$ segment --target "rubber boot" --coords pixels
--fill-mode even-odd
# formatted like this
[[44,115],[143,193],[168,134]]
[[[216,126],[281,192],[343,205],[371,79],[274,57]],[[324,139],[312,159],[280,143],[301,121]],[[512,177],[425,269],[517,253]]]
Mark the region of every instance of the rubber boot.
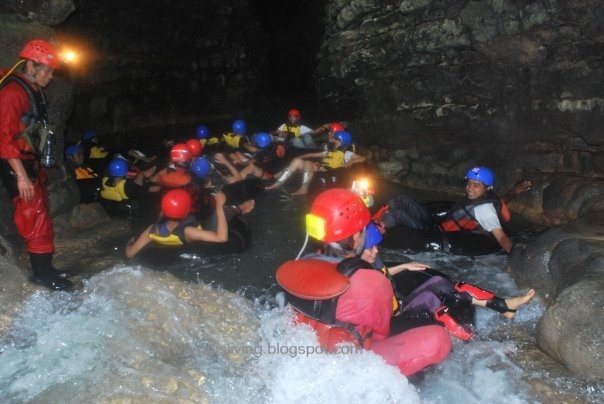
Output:
[[33,274],[32,281],[43,285],[54,290],[66,290],[72,288],[73,284],[69,280],[59,277],[51,265],[52,253],[42,253],[40,254],[30,253],[30,261]]
[[467,341],[471,339],[473,335],[473,333],[467,330],[452,317],[448,312],[448,308],[446,306],[442,306],[437,310],[435,311],[434,315],[437,320],[443,323],[448,332],[452,335],[464,341]]

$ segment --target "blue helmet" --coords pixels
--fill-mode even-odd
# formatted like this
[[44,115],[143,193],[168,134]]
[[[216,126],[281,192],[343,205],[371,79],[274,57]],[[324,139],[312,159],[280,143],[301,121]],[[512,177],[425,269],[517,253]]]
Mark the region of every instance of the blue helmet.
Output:
[[252,137],[252,142],[257,146],[260,148],[264,148],[268,147],[271,143],[272,140],[271,135],[265,132],[261,132],[256,134]]
[[123,177],[127,175],[128,171],[128,164],[123,159],[119,158],[114,158],[109,164],[109,173],[111,177]]
[[191,166],[191,171],[199,178],[203,178],[207,176],[210,172],[212,168],[211,164],[208,159],[204,157],[201,157],[194,160]]
[[364,249],[369,249],[373,247],[381,242],[383,238],[381,233],[377,227],[372,221],[366,227],[365,238],[365,242]]
[[245,121],[241,120],[235,120],[232,125],[232,129],[235,134],[240,135],[245,134],[246,130],[246,125]]
[[84,141],[89,141],[95,137],[97,136],[97,135],[96,131],[92,130],[87,130],[89,131],[84,132],[83,137],[82,137]]
[[207,139],[209,135],[209,130],[205,125],[201,125],[196,128],[196,130],[197,138],[201,140],[202,139]]
[[470,179],[480,181],[488,187],[492,187],[494,184],[495,175],[489,168],[477,166],[470,169],[465,176],[465,180]]
[[352,137],[350,133],[346,131],[339,131],[334,134],[334,139],[340,141],[340,147],[344,147],[349,145],[352,144]]
[[66,148],[65,147],[64,153],[67,158],[68,158],[76,154],[77,153],[82,153],[84,150],[82,146],[76,145],[72,145]]

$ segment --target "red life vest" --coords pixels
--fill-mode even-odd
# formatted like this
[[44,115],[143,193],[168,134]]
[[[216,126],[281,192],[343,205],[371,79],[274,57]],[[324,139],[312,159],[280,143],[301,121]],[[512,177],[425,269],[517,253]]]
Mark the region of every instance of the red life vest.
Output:
[[392,288],[388,279],[376,270],[360,269],[349,278],[336,270],[336,263],[315,259],[307,259],[299,261],[288,261],[279,268],[276,275],[278,283],[283,287],[288,295],[288,303],[296,309],[296,322],[310,325],[317,334],[320,345],[331,351],[335,351],[337,344],[351,342],[358,347],[368,348],[384,358],[387,363],[398,367],[402,374],[411,375],[431,365],[441,362],[451,350],[451,340],[446,330],[440,325],[420,326],[389,337],[390,327]]
[[[371,347],[371,339],[373,328],[369,325],[374,323],[371,311],[374,307],[359,310],[350,303],[337,307],[339,299],[351,286],[350,278],[336,271],[337,263],[325,261],[320,259],[306,259],[298,261],[289,261],[283,264],[277,271],[276,278],[288,295],[288,301],[296,310],[295,322],[310,325],[317,333],[320,345],[330,351],[334,351],[337,344],[348,342],[367,349]],[[376,271],[370,270],[376,273],[378,282],[392,293],[392,289],[388,280]],[[387,321],[380,321],[388,328],[391,312],[391,300],[389,296],[385,300]],[[374,288],[364,284],[363,290],[383,295],[384,287],[379,287]],[[351,321],[343,321],[336,319],[336,308],[339,315]],[[387,335],[387,331],[380,328],[379,332]]]
[[473,200],[465,199],[454,205],[452,209],[445,215],[443,220],[439,224],[439,228],[445,232],[462,231],[473,231],[482,229],[474,214],[474,209],[479,206],[490,202],[494,206],[500,221],[506,223],[511,219],[511,215],[504,201],[490,190],[484,197]]

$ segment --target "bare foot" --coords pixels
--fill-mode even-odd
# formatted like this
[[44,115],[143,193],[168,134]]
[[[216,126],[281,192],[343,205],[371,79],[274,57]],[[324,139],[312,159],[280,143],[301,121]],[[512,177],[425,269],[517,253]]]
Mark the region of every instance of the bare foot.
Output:
[[302,195],[304,195],[308,193],[308,188],[307,186],[303,186],[296,191],[292,193],[293,196]]
[[527,292],[527,295],[518,296],[505,299],[508,309],[515,311],[509,311],[502,315],[509,319],[513,319],[516,313],[515,310],[516,310],[521,306],[527,303],[535,296],[536,292],[533,288]]
[[246,214],[250,212],[254,209],[255,203],[255,201],[253,200],[248,200],[238,206],[241,212],[241,214]]

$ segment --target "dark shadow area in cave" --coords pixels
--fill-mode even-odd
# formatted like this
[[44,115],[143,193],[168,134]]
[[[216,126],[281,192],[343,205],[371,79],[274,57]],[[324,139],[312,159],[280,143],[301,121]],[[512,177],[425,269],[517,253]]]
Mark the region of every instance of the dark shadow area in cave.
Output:
[[313,82],[313,75],[317,65],[316,57],[325,28],[323,24],[327,0],[311,0],[307,1],[291,0],[272,2],[261,0],[250,0],[249,3],[267,37],[268,44],[266,77],[270,92],[276,95],[277,99],[286,104],[285,109],[289,106],[300,108],[313,115],[317,114],[316,105],[317,98]]

